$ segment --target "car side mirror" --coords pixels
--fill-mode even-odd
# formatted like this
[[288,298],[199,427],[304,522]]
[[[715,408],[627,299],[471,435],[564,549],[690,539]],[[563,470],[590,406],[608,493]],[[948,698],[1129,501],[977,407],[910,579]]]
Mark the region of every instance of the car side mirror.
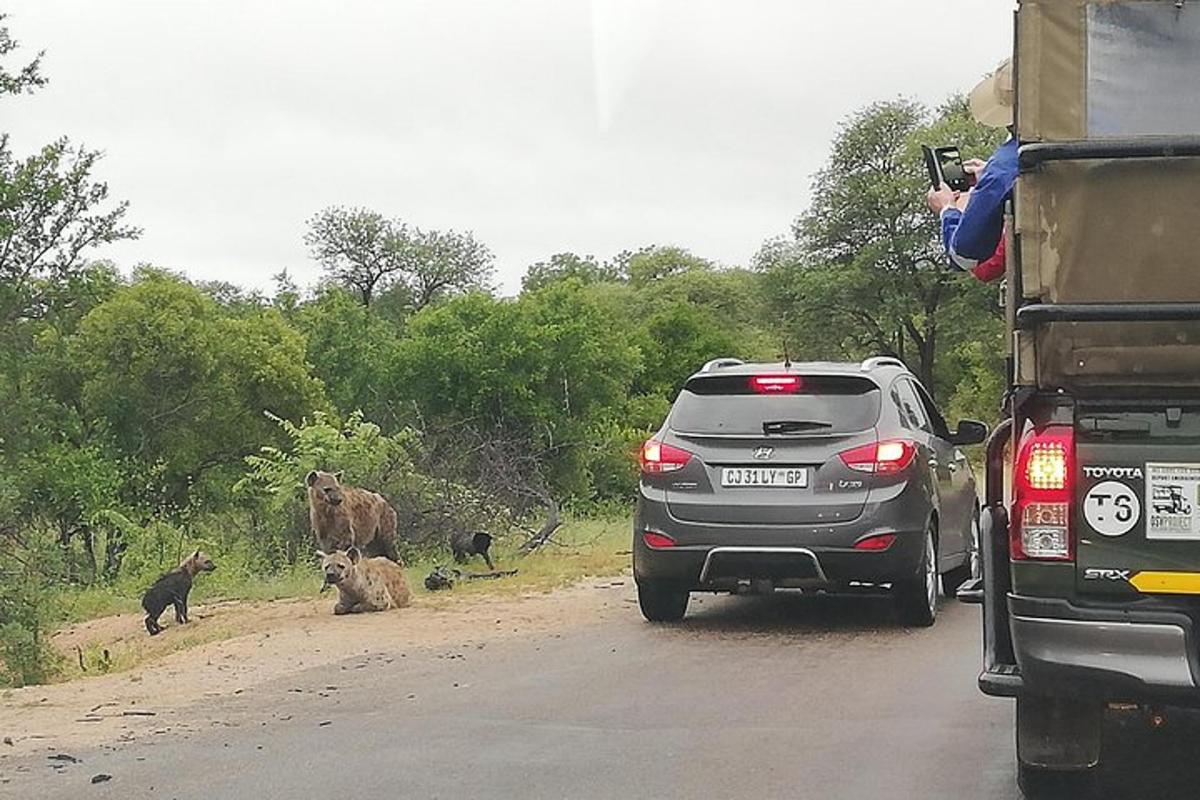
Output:
[[961,420],[956,429],[949,438],[950,443],[956,446],[963,446],[983,443],[987,439],[989,431],[987,424],[972,420]]

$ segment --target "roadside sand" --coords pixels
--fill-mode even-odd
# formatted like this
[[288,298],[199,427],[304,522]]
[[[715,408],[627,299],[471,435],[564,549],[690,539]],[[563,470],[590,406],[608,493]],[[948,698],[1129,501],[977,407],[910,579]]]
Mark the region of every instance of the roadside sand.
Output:
[[[15,756],[58,749],[126,742],[169,728],[177,730],[204,724],[206,699],[242,694],[261,684],[315,667],[348,660],[393,659],[417,649],[478,646],[488,641],[598,623],[613,614],[637,613],[630,608],[632,580],[628,577],[588,578],[572,587],[551,592],[500,597],[419,595],[410,609],[335,618],[331,613],[334,595],[267,603],[223,603],[193,608],[189,626],[173,626],[152,639],[145,633],[140,615],[128,614],[88,621],[57,633],[53,644],[72,659],[76,647],[109,649],[114,655],[132,647],[153,660],[129,671],[86,677],[65,683],[11,690],[0,693],[0,753]],[[182,636],[222,639],[175,652]]]

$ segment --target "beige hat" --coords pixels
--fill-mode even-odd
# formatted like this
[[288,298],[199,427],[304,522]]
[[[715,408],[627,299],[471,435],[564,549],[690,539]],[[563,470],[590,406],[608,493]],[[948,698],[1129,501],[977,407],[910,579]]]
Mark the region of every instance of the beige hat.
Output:
[[1006,59],[996,70],[977,85],[970,95],[969,101],[972,114],[980,124],[995,128],[1007,127],[1013,124],[1014,93],[1013,82],[1012,59]]

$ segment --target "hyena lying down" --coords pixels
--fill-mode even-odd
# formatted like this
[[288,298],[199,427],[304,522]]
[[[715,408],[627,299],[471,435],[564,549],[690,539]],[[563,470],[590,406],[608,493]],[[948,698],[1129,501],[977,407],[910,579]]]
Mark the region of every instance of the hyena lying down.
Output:
[[328,553],[317,551],[322,560],[322,568],[326,585],[336,585],[340,597],[333,612],[338,615],[374,611],[380,611],[407,606],[410,601],[410,592],[402,567],[385,557],[364,558],[357,546],[347,550]]

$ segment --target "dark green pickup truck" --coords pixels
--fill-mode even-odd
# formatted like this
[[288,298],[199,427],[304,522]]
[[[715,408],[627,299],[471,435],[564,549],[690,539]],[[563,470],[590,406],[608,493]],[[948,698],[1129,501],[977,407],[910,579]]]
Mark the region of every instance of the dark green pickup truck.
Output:
[[1006,418],[989,439],[981,530],[983,577],[960,588],[959,599],[984,605],[984,668],[978,682],[986,694],[1017,699],[1016,736],[1020,784],[1028,797],[1075,797],[1100,761],[1104,713],[1112,707],[1157,721],[1168,707],[1200,707],[1200,223],[1200,13],[1200,3],[1153,0],[1022,0],[1017,16],[1016,115],[1021,167],[1008,217],[1006,311],[1011,345]]

